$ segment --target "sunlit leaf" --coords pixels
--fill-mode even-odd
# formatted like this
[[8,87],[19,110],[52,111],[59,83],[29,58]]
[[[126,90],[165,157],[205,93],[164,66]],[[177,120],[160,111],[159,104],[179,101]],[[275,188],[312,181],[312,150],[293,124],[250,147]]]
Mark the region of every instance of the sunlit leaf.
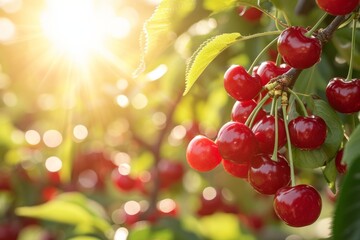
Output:
[[200,223],[202,226],[204,231],[204,235],[210,239],[224,240],[235,239],[251,240],[255,239],[251,235],[247,235],[241,232],[240,226],[239,224],[238,217],[232,214],[217,213],[213,215],[207,216],[200,219]]
[[[343,185],[341,186],[341,190],[337,200],[333,225],[333,239],[336,240],[358,240],[360,235],[360,179],[359,175],[360,171],[360,157],[358,156],[352,160],[353,163],[348,170],[343,181]],[[358,151],[359,146],[358,144],[357,151]]]
[[342,162],[343,161],[349,165],[353,164],[353,163],[355,160],[360,158],[360,153],[359,149],[360,143],[360,124],[352,133],[349,139],[344,148],[343,158]]
[[[87,229],[98,229],[104,232],[108,231],[112,227],[104,219],[96,215],[92,209],[91,210],[92,205],[90,205],[86,202],[82,205],[78,204],[83,201],[79,198],[80,194],[76,193],[70,193],[68,194],[60,195],[56,198],[50,201],[40,205],[33,206],[27,207],[18,207],[15,211],[17,215],[27,217],[37,218],[60,223],[68,224],[72,225],[83,226]],[[71,200],[73,196],[74,197],[74,201]]]
[[144,24],[140,39],[141,55],[140,64],[138,68],[134,73],[134,76],[137,76],[145,70],[147,62],[160,52],[164,49],[169,46],[174,39],[172,25],[175,20],[180,20],[195,8],[195,1],[193,0],[180,1],[174,0],[163,0],[156,8],[152,15]]
[[204,8],[213,12],[214,13],[222,11],[235,6],[237,2],[236,0],[227,0],[223,1],[215,0],[205,0],[203,4]]
[[227,33],[229,34],[224,34],[213,37],[204,42],[197,50],[192,56],[188,64],[187,63],[186,77],[185,82],[186,80],[186,86],[184,94],[185,95],[187,94],[192,86],[201,74],[210,63],[222,52],[232,44],[237,41],[239,37],[241,37],[240,33]]
[[179,219],[171,218],[165,218],[160,220],[160,221],[153,225],[140,225],[131,230],[128,237],[128,240],[147,239],[151,239],[172,240],[201,240],[195,233],[189,231],[183,227]]
[[322,100],[315,100],[315,106],[313,110],[313,114],[319,116],[326,122],[327,128],[327,136],[325,141],[321,148],[313,150],[307,151],[301,150],[293,147],[294,162],[297,167],[306,168],[315,168],[323,166],[326,162],[332,159],[336,154],[342,141],[343,137],[343,131],[341,123],[339,117],[336,113],[328,104],[328,103]]

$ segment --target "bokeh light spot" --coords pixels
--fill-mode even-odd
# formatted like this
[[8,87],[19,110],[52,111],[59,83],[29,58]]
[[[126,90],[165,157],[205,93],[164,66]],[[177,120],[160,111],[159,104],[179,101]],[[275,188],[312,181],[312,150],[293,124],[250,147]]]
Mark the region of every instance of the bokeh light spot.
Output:
[[126,228],[122,227],[120,228],[119,228],[115,231],[114,240],[126,240],[129,234],[129,232]]
[[157,126],[161,126],[165,124],[167,119],[166,115],[164,114],[166,113],[160,112],[155,112],[152,116],[152,122]]
[[124,108],[128,106],[129,104],[129,100],[127,96],[120,94],[122,95],[118,95],[116,99],[117,104],[121,107]]
[[33,130],[27,130],[25,134],[25,138],[26,142],[30,144],[31,145],[35,145],[39,144],[41,140],[41,136],[40,135],[37,131]]
[[202,196],[203,194],[204,199],[208,200],[212,200],[213,199],[217,196],[217,192],[215,188],[211,187],[206,187],[203,191]]
[[148,103],[148,101],[147,97],[143,94],[139,93],[140,94],[135,95],[131,102],[134,108],[137,109],[142,109],[146,107]]
[[121,175],[129,175],[131,170],[131,168],[129,164],[127,163],[123,163],[119,165],[118,170]]
[[98,181],[98,177],[96,172],[93,170],[89,169],[84,171],[79,174],[78,181],[81,186],[85,188],[92,188],[96,185]]
[[126,213],[130,215],[134,215],[140,212],[141,208],[140,204],[137,202],[132,200],[127,202],[124,205],[124,209]]
[[47,158],[45,162],[45,166],[48,171],[53,172],[58,172],[62,167],[62,163],[61,159],[57,158],[59,157],[53,156],[48,158]]
[[127,80],[125,79],[120,79],[116,82],[116,86],[118,89],[123,91],[124,90],[128,87],[129,84]]
[[158,202],[157,206],[159,210],[165,213],[169,213],[175,209],[176,208],[176,204],[174,200],[169,198],[165,198],[167,199],[164,199]]
[[15,36],[16,30],[15,26],[13,22],[7,18],[0,18],[0,30],[1,28],[0,35],[0,42],[1,42],[5,43],[11,41]]
[[43,135],[43,140],[46,146],[53,148],[57,147],[62,143],[63,139],[62,135],[59,131],[55,130],[47,130]]
[[83,125],[79,124],[74,127],[73,132],[74,137],[78,140],[82,140],[86,139],[86,138],[88,135],[88,129]]

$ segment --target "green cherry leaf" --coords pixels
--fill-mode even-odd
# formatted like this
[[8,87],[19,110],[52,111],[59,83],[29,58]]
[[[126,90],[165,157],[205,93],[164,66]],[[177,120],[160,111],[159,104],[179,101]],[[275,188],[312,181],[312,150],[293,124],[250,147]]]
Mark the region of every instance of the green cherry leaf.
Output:
[[360,157],[358,156],[353,159],[353,163],[348,170],[343,180],[340,193],[338,197],[335,212],[333,223],[333,240],[358,240],[360,235],[360,190],[360,179],[359,175],[360,169]]
[[211,38],[204,42],[197,50],[193,55],[187,65],[186,72],[186,80],[185,78],[186,86],[184,94],[185,96],[201,74],[212,61],[222,52],[232,44],[237,41],[239,37],[241,37],[240,33],[228,33],[226,34],[222,34]]
[[318,116],[322,118],[326,123],[327,127],[327,136],[325,141],[321,148],[313,150],[305,151],[294,147],[293,149],[294,163],[296,167],[303,168],[316,168],[324,166],[327,162],[334,158],[339,148],[343,138],[343,131],[341,121],[339,117],[336,113],[328,104],[328,103],[322,100],[315,100],[314,105],[313,114]]

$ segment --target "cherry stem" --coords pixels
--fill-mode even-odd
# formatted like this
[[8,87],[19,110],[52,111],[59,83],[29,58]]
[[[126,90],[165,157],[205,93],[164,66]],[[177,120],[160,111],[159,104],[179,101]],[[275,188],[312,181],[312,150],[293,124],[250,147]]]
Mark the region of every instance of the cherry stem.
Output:
[[349,67],[348,74],[346,80],[346,81],[350,81],[352,79],[353,67],[353,62],[355,49],[356,43],[355,45],[356,31],[357,18],[355,17],[353,20],[352,36],[351,49],[351,53],[349,63]]
[[266,45],[263,49],[257,56],[254,60],[249,68],[249,70],[247,72],[250,74],[252,71],[255,65],[263,54],[277,41],[278,37],[277,37],[271,41],[268,45]]
[[278,52],[276,60],[276,66],[279,66],[281,63],[282,57]]
[[[273,154],[271,158],[272,160],[277,162],[278,160],[277,156],[278,148],[278,127],[279,129],[278,122],[278,112],[279,111],[275,110],[275,140],[274,145]],[[273,101],[274,105],[274,109],[277,109],[277,103],[278,101],[277,96],[274,96],[274,100]]]
[[304,116],[307,117],[308,117],[308,114],[305,106],[301,99],[299,98],[298,94],[289,88],[288,89],[288,90],[295,98],[298,103],[299,104]]
[[311,37],[313,33],[317,30],[319,26],[322,22],[327,16],[329,14],[325,13],[317,22],[306,34],[303,34],[308,37]]
[[295,179],[294,166],[292,153],[292,149],[290,136],[288,127],[287,112],[286,110],[287,104],[282,102],[282,107],[283,117],[285,128],[286,135],[287,141],[288,151],[290,170],[291,182],[291,186],[295,186]]
[[275,96],[272,100],[271,108],[270,111],[270,115],[274,115],[275,113],[274,114],[275,108],[275,103],[276,99]]
[[287,24],[287,25],[291,26],[292,25],[289,18],[288,17],[285,11],[281,11],[282,14]]
[[258,113],[261,109],[262,107],[265,103],[270,97],[270,96],[268,93],[267,96],[266,94],[262,100],[261,98],[261,100],[253,110],[246,121],[245,124],[247,126],[250,128],[251,128]]

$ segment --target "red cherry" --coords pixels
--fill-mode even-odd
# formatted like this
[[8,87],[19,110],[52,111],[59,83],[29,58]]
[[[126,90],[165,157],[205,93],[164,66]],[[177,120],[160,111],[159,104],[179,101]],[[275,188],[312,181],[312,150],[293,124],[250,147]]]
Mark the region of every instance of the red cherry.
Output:
[[332,78],[329,82],[326,88],[326,96],[330,105],[337,111],[341,113],[352,113],[360,111],[360,79],[353,79],[350,81],[346,81],[342,78]]
[[291,187],[286,187],[279,189],[275,195],[274,200],[274,209],[278,217],[284,221],[288,225],[294,227],[301,227],[309,225],[315,222],[318,218],[320,214],[322,206],[321,196],[316,189],[309,185],[301,184],[303,185],[299,185]]
[[127,175],[120,173],[118,169],[115,169],[112,173],[112,180],[117,188],[123,191],[129,191],[133,190],[136,186],[136,180],[134,179],[129,175]]
[[[279,65],[281,66],[276,66],[276,63],[272,61],[266,61],[261,63],[259,67],[257,69],[257,73],[261,78],[261,82],[264,87],[271,79],[281,75],[285,73],[291,69],[290,65],[284,64]],[[259,97],[256,102],[259,102],[263,96],[264,97],[267,94],[268,90],[263,90],[259,96]],[[271,103],[271,99],[270,99],[264,104],[268,104]]]
[[246,227],[255,232],[257,232],[261,230],[264,226],[265,225],[263,217],[256,215],[249,215],[239,214],[239,219]]
[[20,234],[21,229],[21,225],[17,222],[9,222],[9,221],[0,224],[0,240],[14,240],[18,239],[18,235]]
[[217,145],[210,139],[204,136],[198,135],[189,142],[186,152],[186,156],[188,164],[194,169],[202,172],[209,171],[213,169],[220,164],[222,159]]
[[239,214],[241,210],[240,209],[238,205],[233,203],[225,203],[225,201],[222,205],[220,210],[225,213],[235,214]]
[[337,171],[341,174],[345,173],[347,170],[347,164],[343,162],[342,163],[343,153],[344,149],[340,149],[337,153],[335,159],[335,163]]
[[[274,147],[275,143],[275,117],[271,115],[267,115],[258,122],[256,123],[252,129],[257,140],[260,148],[261,152],[269,154],[273,152]],[[280,118],[278,118],[278,149],[282,148],[286,143],[286,137],[285,126],[283,120]]]
[[265,61],[260,64],[257,70],[257,74],[261,77],[261,81],[263,86],[267,84],[271,79],[281,75],[285,73],[291,69],[291,67],[290,66],[286,64],[282,64],[279,66],[277,66],[275,62],[271,61]]
[[277,57],[278,54],[277,49],[270,48],[267,52],[268,56],[271,61],[276,61]]
[[50,186],[43,188],[41,192],[41,196],[43,201],[46,202],[47,202],[53,199],[59,194],[59,190],[57,188]]
[[225,73],[224,78],[224,87],[228,94],[235,99],[239,101],[250,100],[254,98],[260,91],[262,87],[261,84],[261,78],[256,74],[252,76],[248,74],[246,70],[241,66],[236,65],[232,65]]
[[113,162],[110,157],[110,153],[102,149],[90,149],[92,150],[82,151],[78,153],[74,160],[72,175],[73,184],[77,184],[82,175],[87,172],[92,172],[92,176],[94,176],[95,186],[98,189],[102,189],[105,187],[105,183],[108,177],[116,166]]
[[248,163],[257,152],[258,148],[255,136],[249,128],[245,124],[237,122],[228,122],[222,126],[222,127],[219,131],[218,136],[216,142],[218,146],[221,155],[223,159],[230,160],[239,163]]
[[260,193],[269,195],[274,194],[278,191],[277,190],[288,185],[290,181],[290,168],[286,159],[282,154],[278,154],[278,161],[272,160],[270,155],[261,154],[252,159],[249,170],[248,178],[249,182],[254,189]]
[[261,19],[263,12],[259,10],[258,9],[253,7],[249,7],[245,9],[245,7],[241,6],[239,6],[237,10],[238,10],[238,12],[239,16],[243,17],[246,21],[251,22],[257,22]]
[[244,164],[235,163],[235,162],[224,159],[223,159],[222,163],[225,170],[225,171],[234,176],[240,178],[247,179],[248,175],[249,167],[249,163],[242,163]]
[[[257,105],[257,103],[253,100],[250,100],[246,101],[236,101],[232,108],[231,117],[232,121],[240,122],[241,123],[245,123],[247,119],[251,113],[255,108]],[[265,115],[266,117],[266,113],[262,108],[258,113],[256,117],[254,122],[256,122],[263,118]]]
[[293,68],[302,69],[308,68],[312,66],[317,63],[320,59],[321,54],[322,50],[321,42],[316,38],[312,36],[310,37],[305,36],[307,30],[302,27],[294,26],[286,29],[279,36],[277,45],[278,51],[281,55],[284,61]]
[[166,160],[161,160],[158,165],[158,172],[160,180],[160,183],[166,187],[171,185],[181,180],[184,174],[184,169],[183,165],[179,162],[172,161]]
[[332,15],[345,15],[350,13],[355,10],[359,3],[359,0],[345,0],[347,1],[341,0],[316,0],[317,5],[323,10]]
[[12,187],[10,173],[6,171],[0,171],[0,191],[11,191],[12,189]]
[[209,188],[205,188],[200,197],[200,206],[197,212],[197,214],[201,216],[210,215],[221,209],[223,205],[223,199],[222,194],[220,190],[217,190],[211,187],[207,187]]
[[301,116],[294,119],[289,122],[289,131],[292,144],[296,147],[305,150],[309,150],[319,148],[325,141],[327,133],[327,128],[326,124],[324,120],[318,116],[311,115],[307,117]]

